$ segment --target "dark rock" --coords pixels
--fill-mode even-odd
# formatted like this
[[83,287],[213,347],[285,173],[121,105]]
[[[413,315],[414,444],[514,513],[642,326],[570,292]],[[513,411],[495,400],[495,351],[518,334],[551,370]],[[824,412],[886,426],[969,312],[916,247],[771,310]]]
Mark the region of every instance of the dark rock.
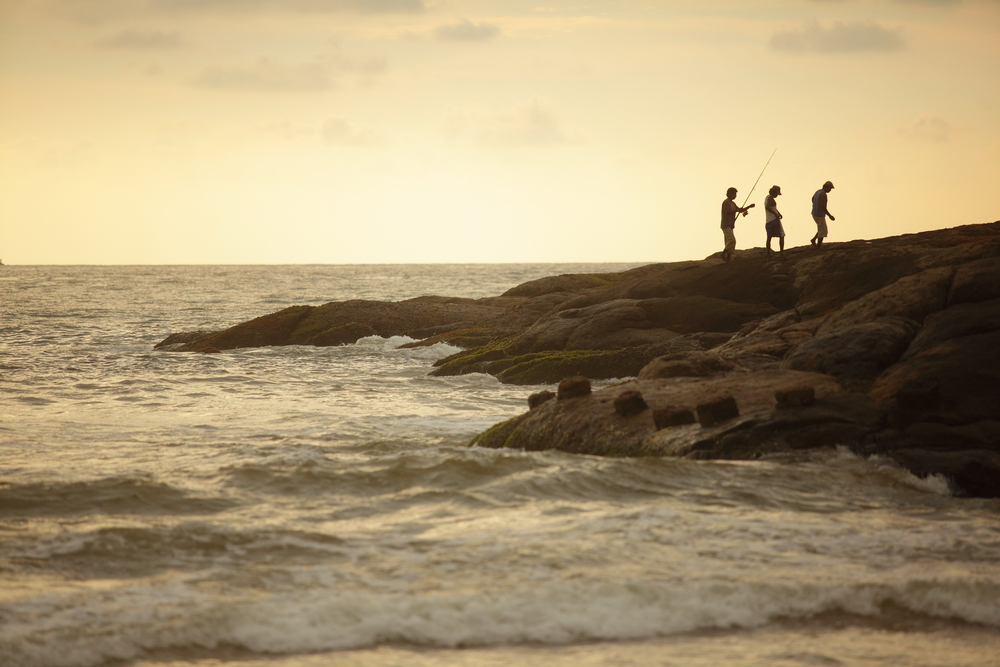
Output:
[[[553,449],[582,454],[621,456],[673,456],[754,458],[764,452],[780,449],[782,443],[793,438],[784,431],[821,428],[823,424],[843,425],[861,422],[856,431],[866,433],[877,409],[866,396],[860,395],[852,402],[833,402],[834,395],[844,392],[835,379],[825,375],[792,371],[766,371],[709,378],[680,378],[665,380],[637,380],[595,391],[584,400],[549,401],[513,420],[509,420],[477,436],[473,444],[491,447],[510,447],[530,450]],[[668,413],[686,410],[693,415],[697,405],[708,403],[718,398],[724,391],[737,399],[741,415],[710,427],[702,427],[695,423],[668,427]],[[814,386],[818,403],[810,408],[775,411],[775,391]],[[721,446],[726,434],[749,429],[755,424],[766,424],[777,418],[787,427],[783,430],[758,429],[759,439],[743,442],[747,449],[731,452]],[[614,399],[624,391],[639,391],[650,409],[624,421],[614,408]],[[659,430],[654,417],[658,413],[661,426]]]
[[251,347],[262,347],[287,344],[289,338],[302,322],[313,312],[314,308],[309,306],[292,306],[283,310],[242,323],[225,330],[213,333],[178,348],[179,351],[190,351],[199,352],[209,348],[224,350]]
[[803,407],[811,405],[815,402],[815,392],[814,388],[810,386],[776,391],[775,396],[777,408],[780,409]]
[[662,356],[653,360],[638,373],[638,379],[648,379],[682,377],[706,377],[741,370],[741,366],[712,352],[690,351],[692,352],[680,352]]
[[335,346],[355,343],[362,338],[377,335],[376,331],[369,325],[355,322],[339,326],[332,327],[317,334],[309,340],[309,344],[317,346]]
[[607,379],[615,377],[631,364],[625,359],[637,348],[630,348],[623,351],[593,351],[534,353],[496,361],[487,365],[485,371],[494,375],[502,382],[507,384],[528,385],[557,382],[569,376],[583,376],[595,379]]
[[675,338],[662,344],[632,347],[619,350],[551,351],[511,356],[502,348],[488,346],[455,354],[436,363],[432,375],[445,376],[476,372],[494,374],[502,383],[524,385],[557,383],[563,378],[575,375],[583,375],[593,380],[634,377],[652,360],[667,353],[673,353],[679,350],[700,350],[700,345],[716,345],[719,339],[714,336],[691,335]]
[[554,350],[603,350],[663,343],[684,333],[714,332],[719,333],[734,333],[745,323],[774,313],[777,309],[769,304],[744,304],[701,296],[686,296],[658,299],[637,300],[631,299],[616,299],[578,308],[568,308],[571,302],[540,319],[508,346],[509,352],[515,354]]
[[337,333],[349,343],[355,342],[344,336],[347,331],[342,327],[351,326],[364,336],[376,335],[387,337],[408,335],[418,332],[423,336],[446,332],[457,326],[467,327],[469,323],[484,322],[504,312],[504,307],[469,299],[461,299],[442,297],[421,297],[395,303],[361,300],[333,302],[313,308],[306,318],[289,335],[285,344],[311,345],[328,330]]
[[563,380],[559,383],[557,391],[557,400],[563,400],[591,395],[591,385],[588,378],[581,376],[574,376]]
[[691,409],[681,408],[668,408],[657,409],[653,414],[654,424],[657,430],[677,426],[692,424],[696,422],[694,414]]
[[[918,421],[938,422],[955,426],[985,420],[1000,420],[1000,330],[976,335],[958,337],[926,348],[887,369],[875,382],[870,391],[872,398],[887,411],[890,426],[901,428]],[[930,393],[929,387],[936,387],[935,393]]]
[[959,266],[954,276],[946,303],[949,307],[965,303],[972,303],[991,300],[1000,299],[1000,258],[994,257],[989,257]]
[[943,475],[956,485],[961,493],[981,498],[1000,498],[1000,453],[994,450],[978,449],[945,452],[925,449],[896,449],[891,452],[890,457],[918,476]]
[[711,436],[695,442],[675,442],[672,447],[690,458],[707,459],[753,459],[769,454],[807,449],[841,446],[858,446],[869,441],[877,431],[881,422],[881,412],[866,395],[854,391],[824,396],[808,406],[776,410],[768,415],[725,423],[710,432]]
[[[476,353],[478,348],[482,348],[499,339],[504,339],[516,334],[515,330],[486,327],[470,327],[466,328],[458,328],[400,345],[398,349],[408,349],[433,346],[438,343],[447,343],[454,346],[465,348],[461,352],[451,356],[446,359],[455,359],[462,355],[470,356]],[[418,338],[425,331],[415,331],[407,335]],[[448,360],[440,360],[433,364],[436,368]],[[501,352],[500,358],[507,355]]]
[[536,297],[559,292],[566,293],[606,286],[612,282],[621,279],[620,274],[563,274],[565,275],[547,277],[526,282],[505,292],[503,296]]
[[936,380],[929,378],[922,378],[907,381],[896,391],[895,400],[898,408],[905,411],[924,411],[933,409],[939,403],[939,384]]
[[606,350],[659,343],[677,337],[678,333],[654,325],[634,300],[616,300],[585,308],[562,310],[539,320],[507,347],[510,353],[516,355],[534,352],[560,350]]
[[739,416],[739,410],[735,399],[731,396],[727,396],[697,405],[696,410],[699,423],[703,426],[714,426],[728,420],[733,419]]
[[919,326],[916,322],[900,317],[887,317],[872,322],[842,327],[830,330],[798,345],[786,357],[782,364],[784,368],[825,373],[846,381],[865,385],[898,360],[914,337]]
[[187,345],[197,341],[211,334],[218,333],[215,331],[203,331],[182,332],[171,335],[155,345],[154,349],[166,351],[177,351]]
[[547,401],[556,398],[556,394],[554,392],[547,390],[546,390],[529,395],[528,401],[529,409],[534,409]]
[[888,318],[900,318],[920,324],[929,314],[942,309],[946,306],[951,279],[955,272],[954,267],[941,267],[923,271],[914,275],[904,277],[885,287],[865,295],[846,304],[827,317],[816,334],[823,335],[840,328],[858,325]]
[[[329,303],[322,306],[295,306],[193,339],[188,343],[170,346],[177,351],[199,351],[203,347],[214,347],[220,349],[290,345],[335,345],[352,343],[365,336],[376,335],[387,337],[408,334],[415,331],[428,332],[437,328],[446,329],[458,323],[481,322],[496,317],[505,311],[504,307],[479,302],[475,300],[438,297],[423,297],[396,303],[356,300]],[[167,346],[170,336],[158,345]]]
[[923,326],[906,351],[904,358],[910,358],[939,343],[952,339],[1000,330],[1000,299],[959,304],[937,312],[927,317]]
[[1000,442],[1000,421],[983,420],[959,425],[950,425],[936,422],[922,421],[913,422],[902,429],[884,429],[874,443],[863,451],[867,454],[886,454],[896,449],[930,449],[942,451],[951,451],[981,449],[996,449],[995,445]]
[[640,300],[636,304],[646,315],[647,319],[659,327],[685,334],[689,333],[704,332],[736,333],[745,324],[774,314],[780,310],[771,303],[745,303],[699,295],[666,297]]
[[648,406],[642,396],[641,392],[633,390],[623,392],[616,397],[613,402],[616,413],[623,417],[628,417],[639,414],[648,409]]
[[795,311],[789,311],[747,326],[728,341],[712,350],[719,356],[748,369],[758,369],[765,365],[779,362],[796,346],[813,338],[822,321],[819,317],[798,322],[799,314]]
[[793,307],[799,298],[799,291],[789,262],[781,267],[769,262],[762,255],[750,261],[724,264],[717,261],[685,262],[655,266],[653,270],[643,273],[633,272],[634,278],[621,281],[607,288],[606,292],[618,298],[649,299],[683,296],[701,296],[728,302],[746,304],[769,304],[775,310],[783,310]]

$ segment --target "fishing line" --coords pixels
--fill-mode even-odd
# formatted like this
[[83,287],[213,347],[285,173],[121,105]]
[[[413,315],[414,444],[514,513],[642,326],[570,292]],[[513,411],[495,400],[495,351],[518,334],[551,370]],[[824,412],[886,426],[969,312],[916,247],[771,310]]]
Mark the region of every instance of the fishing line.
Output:
[[742,207],[740,208],[745,208],[746,204],[759,181],[770,162],[776,152],[777,149],[775,148],[761,172],[747,196]]

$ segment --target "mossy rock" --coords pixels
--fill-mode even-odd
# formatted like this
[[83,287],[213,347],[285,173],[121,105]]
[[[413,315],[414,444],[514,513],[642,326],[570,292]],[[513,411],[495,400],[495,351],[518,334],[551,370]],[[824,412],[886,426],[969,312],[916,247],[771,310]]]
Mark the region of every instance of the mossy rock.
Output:
[[495,375],[502,383],[519,385],[548,384],[557,383],[569,376],[581,375],[591,379],[608,379],[635,375],[638,371],[630,372],[622,367],[622,350],[602,351],[586,350],[582,351],[565,351],[533,353],[489,364],[488,372]]
[[514,335],[501,338],[497,338],[482,346],[469,350],[462,351],[439,360],[434,363],[435,368],[430,374],[438,377],[459,375],[475,372],[489,372],[483,369],[485,363],[506,359],[510,356],[506,352],[507,346],[515,339]]
[[527,413],[525,413],[494,425],[485,431],[474,437],[468,446],[477,446],[497,449],[506,447],[508,442],[516,432],[517,428],[527,415]]
[[474,327],[476,328],[464,328],[446,332],[399,346],[402,348],[414,348],[431,346],[438,343],[445,343],[464,348],[463,352],[473,350],[487,345],[498,338],[506,336],[508,332],[490,328]]
[[662,353],[662,346],[638,346],[615,350],[582,350],[533,353],[492,363],[487,366],[487,372],[495,375],[502,383],[521,385],[558,383],[567,377],[579,375],[595,380],[634,377],[651,360]]

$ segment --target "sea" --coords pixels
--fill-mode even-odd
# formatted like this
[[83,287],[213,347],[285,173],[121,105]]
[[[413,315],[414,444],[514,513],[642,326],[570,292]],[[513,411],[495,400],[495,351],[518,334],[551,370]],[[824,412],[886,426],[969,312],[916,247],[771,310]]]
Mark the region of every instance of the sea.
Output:
[[414,667],[767,666],[1000,666],[1000,501],[962,497],[942,477],[916,478],[885,460],[858,457],[843,447],[753,462],[600,457],[468,447],[474,434],[527,410],[527,396],[543,387],[506,386],[489,375],[429,376],[433,362],[459,350],[447,344],[399,349],[412,339],[371,337],[343,347],[273,347],[200,354],[155,351],[152,346],[173,332],[224,328],[289,306],[352,299],[396,301],[428,294],[475,298],[496,295],[522,282],[551,275],[622,270],[632,265],[587,264],[188,266],[0,266],[0,666],[9,667]]

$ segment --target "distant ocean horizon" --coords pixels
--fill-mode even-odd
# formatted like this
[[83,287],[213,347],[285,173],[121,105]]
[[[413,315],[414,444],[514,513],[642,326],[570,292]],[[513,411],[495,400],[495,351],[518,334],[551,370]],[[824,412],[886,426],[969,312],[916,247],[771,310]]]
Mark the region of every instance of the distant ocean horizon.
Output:
[[1000,500],[958,498],[942,478],[919,479],[884,460],[859,458],[842,448],[755,462],[623,459],[467,447],[474,434],[526,410],[531,387],[508,386],[480,373],[439,379],[428,374],[434,362],[459,350],[447,344],[401,350],[408,337],[367,337],[349,346],[254,348],[207,355],[154,351],[153,345],[174,332],[223,328],[291,306],[350,299],[399,300],[428,295],[476,298],[494,296],[530,280],[558,274],[620,271],[642,263],[612,264],[5,265],[0,273],[0,664],[13,667],[274,667],[671,665],[714,667],[731,665],[1000,666]]

